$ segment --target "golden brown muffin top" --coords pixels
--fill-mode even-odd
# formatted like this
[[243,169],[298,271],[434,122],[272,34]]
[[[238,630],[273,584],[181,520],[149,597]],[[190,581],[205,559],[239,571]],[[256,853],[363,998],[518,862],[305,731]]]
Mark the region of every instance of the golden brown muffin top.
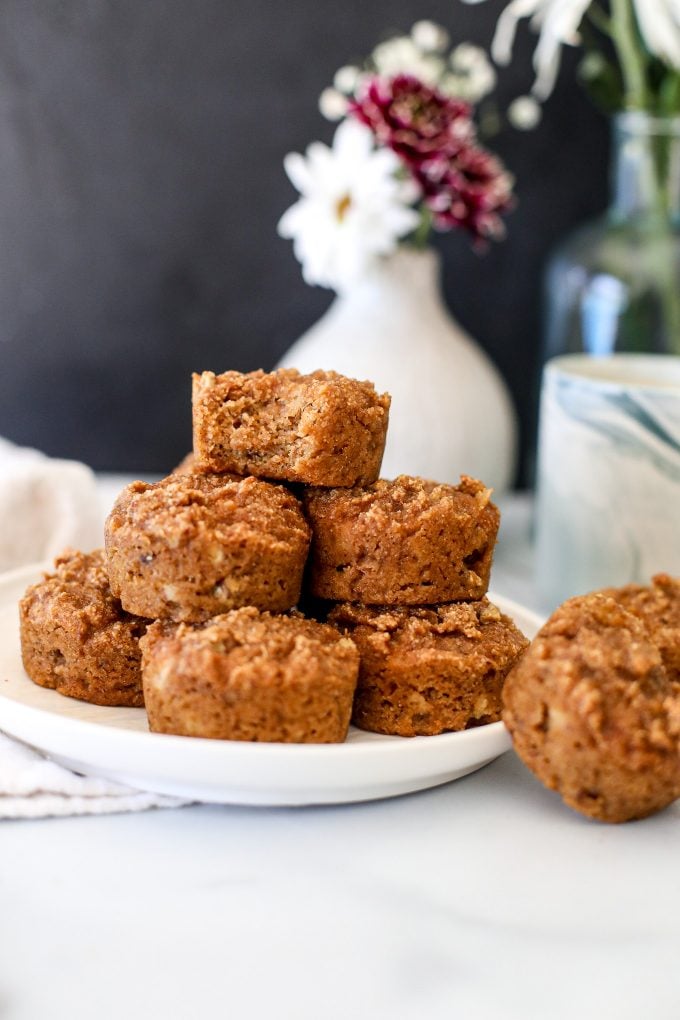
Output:
[[335,627],[310,620],[295,612],[288,615],[277,615],[251,607],[244,607],[215,617],[203,624],[193,625],[183,623],[176,625],[160,622],[152,623],[141,643],[146,661],[153,659],[156,664],[165,657],[172,659],[174,672],[182,672],[182,664],[186,663],[189,672],[195,672],[197,657],[206,676],[217,670],[223,673],[226,667],[232,679],[238,679],[240,667],[246,669],[243,682],[247,683],[254,672],[258,673],[258,682],[295,685],[332,670],[358,669],[358,652],[352,640],[339,634]]
[[105,563],[105,554],[102,548],[88,554],[68,549],[55,559],[54,572],[44,574],[43,579],[28,588],[20,603],[24,612],[28,612],[36,623],[42,618],[44,626],[54,626],[60,613],[66,613],[71,624],[77,620],[84,641],[91,632],[98,631],[117,622],[138,623],[141,634],[147,623],[124,611],[119,602],[111,593]]
[[651,586],[632,584],[616,589],[606,589],[600,593],[613,598],[641,621],[646,626],[653,641],[660,650],[664,663],[671,679],[680,683],[680,578],[674,578],[667,574],[663,573],[653,576]]
[[289,543],[293,532],[302,541],[308,541],[310,532],[297,499],[284,487],[249,477],[214,474],[173,474],[156,483],[133,482],[119,496],[106,524],[112,533],[124,526],[131,532],[151,534],[172,546],[187,545],[200,537],[205,540],[208,528],[218,540],[228,531],[229,540],[234,541],[240,532],[245,541],[252,535],[267,535],[271,541]]
[[497,515],[498,511],[490,499],[492,490],[479,481],[463,475],[458,486],[430,481],[416,476],[402,475],[391,481],[382,479],[365,488],[333,489],[311,488],[304,492],[304,502],[313,514],[337,513],[337,515],[356,517],[362,515],[376,523],[382,520],[406,524],[411,517],[420,519],[431,510],[443,509],[462,517],[476,517],[487,508]]
[[552,691],[559,691],[561,700],[566,699],[592,738],[611,749],[619,757],[639,761],[650,751],[675,752],[680,731],[680,687],[669,678],[660,653],[646,626],[617,600],[602,592],[568,599],[549,619],[537,636],[522,666],[532,664],[538,673],[548,678]]
[[220,388],[220,398],[232,401],[240,399],[249,400],[256,394],[258,401],[271,401],[279,404],[278,410],[284,410],[281,401],[311,387],[315,396],[322,399],[326,396],[344,396],[349,406],[356,405],[358,396],[364,403],[377,404],[384,412],[390,408],[390,395],[378,394],[372,382],[353,379],[332,371],[317,370],[305,375],[293,368],[286,368],[267,373],[260,369],[247,373],[229,371],[219,374],[209,371],[193,374],[195,393],[203,397],[214,388]]
[[483,648],[483,654],[489,657],[490,663],[500,659],[515,658],[530,643],[510,619],[485,597],[479,601],[454,603],[423,607],[400,606],[387,608],[346,603],[335,606],[329,614],[328,621],[351,634],[361,635],[386,654],[405,655],[414,651],[431,650],[453,656],[460,655],[462,663],[468,659],[474,648]]

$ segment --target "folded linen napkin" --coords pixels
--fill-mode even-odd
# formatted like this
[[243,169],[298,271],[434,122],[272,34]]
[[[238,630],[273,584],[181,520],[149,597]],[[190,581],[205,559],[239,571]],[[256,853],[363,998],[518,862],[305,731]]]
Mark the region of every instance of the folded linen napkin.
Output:
[[[103,491],[93,472],[82,463],[50,458],[35,450],[18,447],[0,437],[0,573],[36,562],[49,561],[69,546],[87,551],[103,545],[103,519],[113,498],[113,492]],[[58,816],[138,811],[153,807],[175,807],[187,802],[176,798],[138,791],[107,780],[78,775],[50,761],[38,752],[0,732],[0,819]],[[0,704],[0,731],[2,727],[2,708]]]
[[35,750],[0,733],[0,819],[14,819],[140,811],[155,807],[177,807],[189,802],[177,798],[134,790],[108,780],[78,775],[48,760]]
[[51,559],[69,545],[87,551],[102,544],[101,514],[95,476],[89,468],[77,462],[50,458],[35,450],[19,447],[0,437],[0,571],[6,571],[25,564]]

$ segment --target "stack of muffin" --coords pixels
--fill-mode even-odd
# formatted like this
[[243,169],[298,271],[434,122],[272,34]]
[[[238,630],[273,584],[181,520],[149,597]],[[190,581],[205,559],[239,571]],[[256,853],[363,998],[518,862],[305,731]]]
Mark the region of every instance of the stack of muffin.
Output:
[[[29,589],[21,603],[22,646],[26,671],[35,682],[99,704],[145,704],[151,730],[212,738],[296,742],[344,741],[351,717],[363,729],[407,736],[457,730],[499,719],[503,678],[527,646],[526,638],[485,598],[499,519],[487,488],[467,477],[456,487],[404,476],[392,481],[377,480],[386,437],[389,401],[369,384],[322,371],[303,376],[293,371],[205,374],[193,376],[194,453],[176,472],[156,484],[132,483],[119,497],[106,523],[106,552],[64,554],[54,573]],[[293,607],[315,605],[314,620]],[[318,620],[322,604],[328,623]]]

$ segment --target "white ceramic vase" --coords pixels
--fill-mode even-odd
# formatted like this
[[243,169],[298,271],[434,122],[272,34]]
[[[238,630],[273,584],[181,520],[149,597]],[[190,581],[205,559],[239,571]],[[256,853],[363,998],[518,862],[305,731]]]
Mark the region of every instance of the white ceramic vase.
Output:
[[399,249],[347,292],[340,293],[324,316],[287,351],[277,367],[294,367],[305,373],[318,369],[332,369],[349,376],[373,381],[380,392],[387,391],[392,397],[387,444],[381,474],[389,478],[405,473],[456,484],[462,473],[477,477],[500,493],[512,484],[515,472],[517,437],[516,418],[506,386],[488,357],[451,317],[441,296],[439,259],[436,252]]

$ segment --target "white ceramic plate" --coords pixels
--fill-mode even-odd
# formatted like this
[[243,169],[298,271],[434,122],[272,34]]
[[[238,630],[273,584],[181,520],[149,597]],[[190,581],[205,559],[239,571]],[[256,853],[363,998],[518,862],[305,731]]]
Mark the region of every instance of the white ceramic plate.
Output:
[[[143,709],[99,707],[80,702],[34,685],[27,677],[21,663],[17,603],[25,588],[40,576],[41,566],[34,566],[0,576],[0,730],[35,747],[59,763],[83,774],[106,777],[135,788],[208,802],[256,805],[305,805],[357,802],[393,796],[444,784],[480,768],[510,748],[510,738],[501,722],[460,732],[430,737],[404,738],[372,734],[351,728],[347,742],[341,745],[293,745],[210,740],[149,733]],[[531,638],[541,624],[539,617],[513,602],[491,595],[492,599]]]

